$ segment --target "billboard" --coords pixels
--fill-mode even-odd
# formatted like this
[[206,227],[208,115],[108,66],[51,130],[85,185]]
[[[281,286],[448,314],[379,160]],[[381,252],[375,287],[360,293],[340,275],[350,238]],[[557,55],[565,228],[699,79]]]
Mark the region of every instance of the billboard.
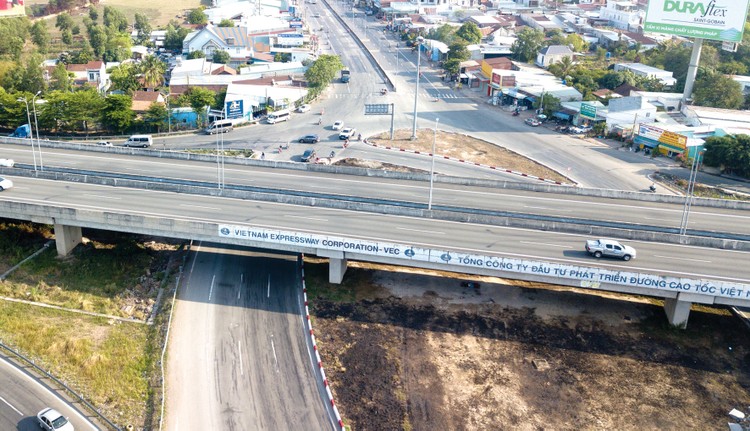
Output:
[[647,7],[644,31],[671,34],[688,37],[700,38],[731,42],[741,42],[748,8],[748,0],[650,0]]
[[25,16],[25,9],[24,0],[0,0],[0,18],[4,17],[17,16]]
[[687,141],[687,137],[683,135],[646,124],[641,123],[639,126],[638,135],[683,151],[686,149]]

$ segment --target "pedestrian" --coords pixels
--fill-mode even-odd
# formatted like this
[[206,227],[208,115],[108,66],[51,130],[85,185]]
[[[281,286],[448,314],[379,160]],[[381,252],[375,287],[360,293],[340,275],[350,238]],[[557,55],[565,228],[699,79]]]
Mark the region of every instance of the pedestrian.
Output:
[[261,154],[261,160],[264,160],[265,158],[265,154],[263,151]]

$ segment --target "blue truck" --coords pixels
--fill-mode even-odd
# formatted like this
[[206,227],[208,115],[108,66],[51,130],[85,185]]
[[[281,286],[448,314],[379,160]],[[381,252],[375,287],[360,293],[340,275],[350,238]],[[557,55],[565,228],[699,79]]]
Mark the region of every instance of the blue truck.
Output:
[[10,137],[19,138],[30,138],[31,136],[31,129],[29,125],[25,124],[20,126],[10,135]]
[[350,70],[346,67],[344,67],[341,71],[341,82],[344,83],[348,83],[350,80]]

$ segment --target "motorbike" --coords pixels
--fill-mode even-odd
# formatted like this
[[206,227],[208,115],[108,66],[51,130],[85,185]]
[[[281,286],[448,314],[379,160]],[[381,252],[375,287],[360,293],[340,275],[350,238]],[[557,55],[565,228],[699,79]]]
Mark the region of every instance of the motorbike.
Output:
[[649,190],[653,193],[657,192],[656,191],[656,188],[654,184],[653,183],[649,186]]
[[357,139],[359,141],[363,140],[362,139],[362,135],[360,134],[362,133],[358,134]]
[[329,158],[331,158],[335,157],[335,151],[331,151],[330,156],[329,154]]
[[521,114],[517,111],[514,111],[512,114],[512,116],[518,116]]
[[381,89],[381,95],[386,95],[388,91],[388,90],[384,88],[385,89]]

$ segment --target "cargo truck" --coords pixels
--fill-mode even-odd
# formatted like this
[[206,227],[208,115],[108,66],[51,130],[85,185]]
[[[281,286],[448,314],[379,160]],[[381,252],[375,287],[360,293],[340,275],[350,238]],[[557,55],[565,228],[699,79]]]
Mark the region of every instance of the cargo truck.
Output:
[[350,71],[348,68],[344,67],[341,71],[341,82],[344,83],[348,83],[350,80]]

